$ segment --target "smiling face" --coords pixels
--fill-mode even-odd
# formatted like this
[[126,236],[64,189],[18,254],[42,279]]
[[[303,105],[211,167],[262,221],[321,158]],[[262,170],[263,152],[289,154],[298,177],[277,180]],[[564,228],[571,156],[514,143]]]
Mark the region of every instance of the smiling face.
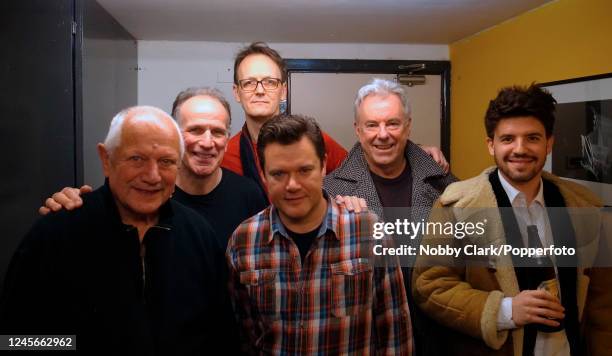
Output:
[[117,204],[120,215],[125,222],[146,219],[157,216],[160,206],[168,200],[174,190],[180,156],[180,146],[178,133],[168,117],[161,121],[152,113],[135,113],[126,118],[121,132],[120,145],[112,152],[108,152],[104,144],[98,144],[98,151],[102,161],[104,174],[108,178],[111,190]]
[[179,113],[180,113],[179,125],[185,142],[185,153],[183,159],[183,169],[196,176],[206,177],[214,173],[219,167],[223,159],[229,135],[229,113],[217,99],[209,96],[194,96],[183,103],[180,107]]
[[411,119],[405,116],[400,99],[395,94],[383,95],[372,94],[366,97],[359,106],[356,116],[355,130],[364,153],[370,169],[377,175],[389,178],[397,177],[405,166],[404,152],[411,129]]
[[[254,91],[246,91],[241,89],[239,85],[234,84],[233,89],[235,99],[241,104],[248,118],[255,120],[264,122],[273,116],[279,114],[280,106],[280,102],[286,98],[287,90],[286,83],[281,83],[276,89],[270,90],[265,90],[260,82]],[[244,58],[237,68],[237,81],[249,79],[259,81],[268,78],[282,79],[282,75],[281,70],[275,62],[267,56],[262,54],[253,54]]]
[[493,138],[487,138],[489,152],[494,158],[498,168],[507,180],[516,187],[539,181],[547,156],[552,150],[554,140],[552,136],[547,138],[545,129],[541,122],[533,117],[524,117],[508,118],[500,120],[495,128]]
[[264,148],[265,165],[264,170],[265,180],[271,202],[278,210],[283,223],[295,231],[299,233],[295,226],[305,226],[314,228],[321,223],[320,219],[325,213],[327,207],[322,192],[323,178],[325,174],[325,164],[318,158],[314,144],[304,135],[300,140],[292,144],[284,145],[277,143],[271,143]]

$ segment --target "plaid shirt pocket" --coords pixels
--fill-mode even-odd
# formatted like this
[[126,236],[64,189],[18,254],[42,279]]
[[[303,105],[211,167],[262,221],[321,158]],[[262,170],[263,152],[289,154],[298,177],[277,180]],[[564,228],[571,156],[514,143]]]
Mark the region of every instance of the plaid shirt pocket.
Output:
[[373,269],[367,258],[359,258],[335,263],[331,265],[332,279],[332,295],[333,301],[332,312],[334,316],[341,317],[353,315],[365,309],[370,309],[372,303],[373,287]]
[[276,311],[277,307],[276,299],[277,299],[276,291],[277,273],[275,270],[266,270],[252,270],[240,272],[240,283],[246,286],[249,295],[257,309],[257,311],[264,319],[275,319],[279,316]]

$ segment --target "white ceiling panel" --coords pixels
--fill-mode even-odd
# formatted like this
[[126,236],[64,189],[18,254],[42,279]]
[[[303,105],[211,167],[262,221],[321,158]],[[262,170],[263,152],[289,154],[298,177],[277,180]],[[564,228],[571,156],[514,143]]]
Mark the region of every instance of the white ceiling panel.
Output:
[[255,40],[271,42],[418,43],[447,44],[466,37],[549,2],[549,0],[303,0],[96,0],[134,36],[141,40],[249,42]]

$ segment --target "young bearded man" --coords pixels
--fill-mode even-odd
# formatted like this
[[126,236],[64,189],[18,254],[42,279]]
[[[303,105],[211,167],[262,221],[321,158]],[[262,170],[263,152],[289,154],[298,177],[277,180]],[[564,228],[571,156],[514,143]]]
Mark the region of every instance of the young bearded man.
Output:
[[[570,254],[553,256],[541,254],[533,258],[524,258],[514,254],[500,257],[489,256],[486,264],[472,263],[466,258],[419,256],[413,282],[414,299],[425,312],[450,330],[439,337],[445,339],[448,345],[447,354],[528,355],[607,355],[612,353],[612,294],[612,273],[600,264]],[[441,207],[450,208],[431,215],[442,218],[433,221],[455,222],[470,221],[475,209],[490,208],[484,235],[460,240],[450,237],[431,235],[422,240],[424,245],[466,245],[474,243],[481,247],[509,245],[515,248],[549,248],[553,246],[574,248],[579,251],[600,246],[607,231],[603,229],[600,199],[583,186],[565,180],[543,171],[546,156],[552,151],[555,99],[547,92],[534,85],[528,87],[511,87],[502,89],[496,98],[490,102],[485,118],[488,148],[497,166],[488,168],[479,176],[450,185],[440,197],[434,209]],[[567,208],[580,208],[590,214],[588,224]],[[600,258],[607,251],[599,247]]]
[[272,205],[239,226],[230,240],[226,254],[230,270],[230,292],[241,330],[246,350],[251,354],[348,355],[410,355],[412,343],[408,308],[400,269],[396,266],[374,267],[371,256],[372,244],[372,228],[375,218],[371,213],[355,214],[336,204],[321,188],[326,168],[324,139],[318,126],[313,120],[298,116],[279,116],[268,121],[260,129],[257,146],[266,185]]

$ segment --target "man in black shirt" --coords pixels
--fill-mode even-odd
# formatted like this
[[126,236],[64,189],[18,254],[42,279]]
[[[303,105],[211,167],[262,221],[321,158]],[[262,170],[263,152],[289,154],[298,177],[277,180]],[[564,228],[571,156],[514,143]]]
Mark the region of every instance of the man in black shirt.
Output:
[[199,212],[210,221],[222,246],[225,247],[230,236],[238,225],[267,206],[267,200],[253,181],[220,167],[223,158],[230,133],[231,113],[229,104],[218,90],[209,88],[190,88],[179,93],[173,104],[172,113],[180,128],[185,141],[186,151],[177,179],[177,188],[174,195],[175,199]]

